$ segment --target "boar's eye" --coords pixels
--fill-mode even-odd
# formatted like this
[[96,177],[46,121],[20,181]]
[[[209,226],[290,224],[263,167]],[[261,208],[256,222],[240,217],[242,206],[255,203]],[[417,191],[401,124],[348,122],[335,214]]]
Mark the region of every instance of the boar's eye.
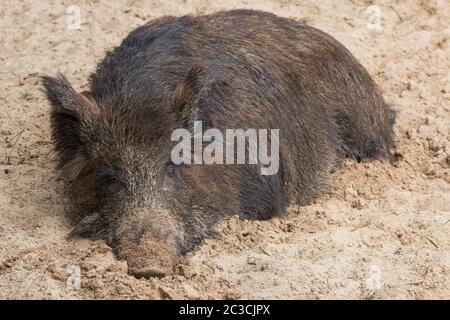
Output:
[[177,177],[177,166],[171,162],[167,162],[169,163],[166,163],[165,168],[166,175],[170,178],[172,178],[172,179]]
[[108,167],[104,168],[102,168],[97,170],[95,174],[101,186],[102,191],[109,193],[117,191],[121,184],[120,181],[117,171],[112,168]]
[[181,165],[177,165],[171,162],[169,162],[165,164],[164,169],[165,174],[168,179],[168,181],[167,181],[170,185],[176,189],[181,189],[185,187],[184,179],[183,170],[186,166],[182,164]]
[[172,179],[179,178],[180,178],[180,174],[182,169],[186,167],[186,165],[182,164],[178,165],[173,163],[173,162],[170,161],[165,164],[165,168],[164,169],[167,176]]

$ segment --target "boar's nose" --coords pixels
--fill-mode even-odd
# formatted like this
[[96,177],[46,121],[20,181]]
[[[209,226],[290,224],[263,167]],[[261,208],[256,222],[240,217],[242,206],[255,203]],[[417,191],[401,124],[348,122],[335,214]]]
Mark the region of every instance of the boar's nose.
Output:
[[150,278],[155,277],[160,278],[170,273],[176,263],[177,255],[175,246],[169,242],[159,240],[144,234],[138,243],[131,242],[121,246],[119,250],[119,257],[126,259],[128,266],[128,273],[138,278]]
[[170,212],[164,210],[148,209],[144,209],[128,215],[125,215],[118,221],[116,229],[116,236],[118,239],[115,250],[119,259],[126,259],[128,266],[128,273],[140,278],[162,277],[171,272],[173,269],[178,257],[176,236],[179,229]]

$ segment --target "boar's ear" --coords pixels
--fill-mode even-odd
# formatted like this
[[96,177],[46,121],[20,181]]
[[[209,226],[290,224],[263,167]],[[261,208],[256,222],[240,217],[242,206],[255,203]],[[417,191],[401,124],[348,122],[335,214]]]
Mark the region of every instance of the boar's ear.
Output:
[[80,93],[76,92],[64,76],[60,75],[58,77],[42,76],[42,80],[45,94],[52,107],[51,114],[52,137],[55,144],[55,148],[60,156],[59,167],[63,166],[68,162],[74,159],[83,145],[83,140],[81,135],[82,129],[88,127],[92,122],[100,110],[96,103],[91,101]]
[[172,106],[172,110],[175,114],[178,121],[181,121],[183,127],[188,127],[191,122],[193,122],[196,117],[198,109],[198,104],[201,88],[201,83],[200,83],[203,72],[203,68],[199,64],[195,64],[190,70],[184,81],[176,87],[173,97]]
[[200,64],[194,64],[191,68],[183,82],[177,86],[173,95],[172,110],[175,114],[177,121],[186,129],[192,129],[195,121],[203,121],[203,128],[215,127],[215,123],[213,111],[221,108],[217,104],[223,102],[224,98],[227,94],[227,83],[217,66],[207,61]]

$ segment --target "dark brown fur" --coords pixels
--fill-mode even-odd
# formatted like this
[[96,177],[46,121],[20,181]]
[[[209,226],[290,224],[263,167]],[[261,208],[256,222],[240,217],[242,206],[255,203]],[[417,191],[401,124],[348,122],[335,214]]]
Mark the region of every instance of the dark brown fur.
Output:
[[[106,239],[120,257],[128,260],[131,272],[139,276],[160,276],[170,270],[177,256],[191,249],[198,241],[212,232],[213,225],[222,218],[237,213],[243,218],[264,219],[283,213],[289,200],[306,205],[321,191],[341,158],[345,156],[357,159],[387,157],[393,141],[393,114],[386,105],[374,81],[348,50],[330,36],[312,27],[267,13],[245,10],[237,10],[196,17],[162,17],[134,30],[119,47],[108,53],[90,79],[90,90],[84,95],[75,92],[64,77],[43,77],[44,86],[52,108],[52,130],[61,170],[66,181],[72,215],[79,225],[72,233]],[[260,176],[257,165],[175,165],[170,162],[170,135],[175,128],[192,128],[194,120],[202,120],[205,127],[213,127],[223,130],[230,128],[280,129],[280,171],[274,176]]]

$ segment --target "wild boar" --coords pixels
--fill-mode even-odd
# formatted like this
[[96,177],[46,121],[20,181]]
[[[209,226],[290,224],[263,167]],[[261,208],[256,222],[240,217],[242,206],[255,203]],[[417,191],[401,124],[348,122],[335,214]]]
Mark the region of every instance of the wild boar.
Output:
[[[131,32],[120,46],[109,52],[91,76],[89,90],[83,93],[76,92],[64,76],[43,76],[44,90],[51,105],[52,136],[59,161],[58,166],[66,184],[69,214],[77,224],[71,234],[107,240],[119,258],[127,260],[130,273],[140,277],[160,277],[171,271],[179,256],[192,249],[203,238],[212,234],[215,225],[220,219],[235,214],[246,219],[267,219],[283,213],[288,203],[309,204],[322,190],[343,157],[351,157],[359,160],[388,158],[393,144],[394,112],[386,105],[378,88],[367,72],[346,48],[326,33],[299,22],[259,11],[235,10],[200,16],[164,17],[151,21]],[[278,168],[271,174],[261,174],[261,161],[241,163],[174,163],[173,158],[173,133],[180,128],[193,133],[196,122],[202,125],[202,131],[213,128],[221,132],[231,129],[279,130],[279,139],[276,150],[279,161]],[[249,158],[250,144],[245,144],[245,158]]]

